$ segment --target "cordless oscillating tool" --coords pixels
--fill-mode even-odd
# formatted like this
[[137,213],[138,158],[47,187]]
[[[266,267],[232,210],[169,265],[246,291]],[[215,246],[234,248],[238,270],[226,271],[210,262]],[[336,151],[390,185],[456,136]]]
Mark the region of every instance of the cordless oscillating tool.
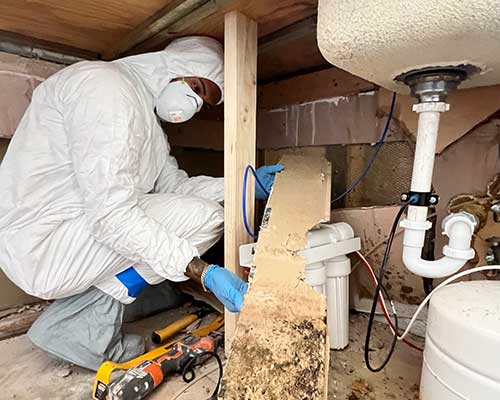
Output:
[[119,379],[114,382],[109,386],[108,400],[139,400],[143,399],[165,380],[167,376],[176,373],[185,373],[195,364],[202,360],[203,356],[213,354],[216,346],[215,339],[209,336],[201,337],[190,336],[180,342],[175,343],[170,351],[163,355],[155,359],[142,361],[142,362],[129,370]]
[[[184,377],[187,382],[187,373],[191,372],[194,380],[194,374],[191,368],[203,362],[206,356],[214,353],[218,340],[209,335],[218,336],[213,334],[224,324],[224,315],[218,315],[210,324],[196,330],[188,337],[181,341],[174,340],[160,346],[134,359],[124,363],[116,363],[109,361],[104,362],[100,367],[97,373],[93,389],[93,400],[141,400],[150,393],[160,384],[164,381],[169,373],[185,372]],[[211,309],[202,306],[200,309],[191,314],[187,315],[163,329],[154,332],[152,338],[154,343],[162,343],[198,319],[206,315]],[[116,380],[111,380],[112,374],[119,371],[123,371],[123,375]],[[218,362],[221,368],[220,360],[217,356],[214,356]]]

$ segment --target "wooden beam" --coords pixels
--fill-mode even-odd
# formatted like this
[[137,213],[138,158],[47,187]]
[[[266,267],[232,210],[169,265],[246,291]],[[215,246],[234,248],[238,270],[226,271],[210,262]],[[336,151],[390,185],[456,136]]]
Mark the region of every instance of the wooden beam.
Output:
[[317,14],[309,17],[285,27],[279,30],[269,34],[259,39],[259,43],[258,47],[259,55],[273,50],[275,47],[284,45],[296,39],[312,34],[316,35],[317,23]]
[[[251,240],[245,230],[241,215],[241,206],[243,175],[246,165],[255,165],[256,149],[256,80],[257,58],[257,24],[237,11],[226,14],[225,19],[225,54],[224,149],[224,165],[225,191],[224,208],[225,267],[241,276],[242,272],[239,263],[239,246]],[[229,350],[236,323],[236,315],[226,311],[225,328],[226,352]],[[247,186],[247,216],[251,226],[254,218],[254,189],[252,184]]]
[[255,266],[249,290],[245,297],[231,351],[225,371],[220,398],[225,400],[242,399],[255,399],[326,400],[328,388],[329,350],[327,333],[325,297],[317,293],[304,280],[305,260],[298,252],[307,246],[307,232],[317,224],[329,220],[330,208],[331,166],[324,157],[314,154],[297,154],[283,157],[281,161],[285,168],[277,177],[264,214],[264,221],[261,228],[254,261]]
[[197,7],[194,7],[191,11],[167,26],[160,30],[153,36],[139,44],[131,49],[130,53],[140,53],[150,51],[164,45],[170,39],[180,36],[185,32],[207,18],[215,14],[225,7],[232,3],[235,0],[207,0]]
[[259,86],[259,108],[270,109],[279,108],[285,105],[297,104],[324,98],[330,98],[340,96],[346,96],[375,89],[376,85],[336,67],[332,67],[323,70],[296,77]]
[[111,59],[115,58],[121,54],[125,53],[140,43],[152,37],[173,24],[182,18],[188,15],[203,4],[208,0],[173,0],[144,21],[121,39],[118,43],[103,54],[105,59]]
[[194,118],[182,124],[169,124],[166,128],[169,144],[173,146],[199,148],[221,151],[224,150],[224,121],[205,120],[197,118]]
[[259,39],[258,80],[259,85],[290,78],[298,75],[302,75],[331,67],[331,66],[323,57],[317,45],[316,32],[316,21],[317,17],[316,14],[278,30]]
[[27,306],[21,307],[9,314],[4,312],[0,318],[0,340],[2,340],[26,333],[34,322],[48,306],[46,302],[41,302]]

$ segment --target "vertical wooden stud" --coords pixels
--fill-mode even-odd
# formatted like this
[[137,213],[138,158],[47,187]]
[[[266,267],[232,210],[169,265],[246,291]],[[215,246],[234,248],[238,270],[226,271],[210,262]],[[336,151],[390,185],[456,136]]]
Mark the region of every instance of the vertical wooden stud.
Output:
[[[256,145],[256,84],[257,62],[257,23],[238,12],[234,11],[225,15],[225,76],[224,113],[224,173],[225,181],[224,210],[225,226],[224,230],[225,240],[225,267],[241,276],[241,269],[239,263],[239,246],[252,240],[245,231],[242,216],[242,187],[244,171],[247,165],[255,165]],[[225,330],[226,352],[229,352],[231,340],[235,330],[237,315],[225,311]],[[247,188],[247,216],[250,225],[253,229],[254,211],[254,187],[253,180],[249,180],[249,184]]]

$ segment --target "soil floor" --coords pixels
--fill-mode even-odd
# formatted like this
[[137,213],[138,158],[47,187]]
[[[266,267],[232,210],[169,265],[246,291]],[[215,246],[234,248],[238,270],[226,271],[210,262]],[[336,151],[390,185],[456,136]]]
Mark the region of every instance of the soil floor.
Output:
[[[332,351],[330,359],[329,399],[349,400],[388,400],[392,399],[411,400],[418,400],[418,388],[422,358],[421,353],[399,343],[388,367],[382,372],[375,374],[370,372],[365,366],[363,353],[367,319],[363,314],[351,315],[350,326],[350,345],[342,351]],[[25,334],[14,338],[0,341],[0,367],[1,399],[32,400],[87,400],[91,399],[92,386],[95,373],[51,358],[32,344]],[[216,385],[218,370],[215,361],[196,369],[196,380],[187,385],[179,376],[171,378],[150,397],[151,400],[167,400],[208,399]],[[127,330],[149,336],[151,330],[167,325],[189,311],[188,306],[179,309],[159,314],[127,326]],[[373,362],[378,363],[378,355],[388,350],[390,342],[389,332],[386,326],[376,322],[371,346]],[[418,343],[419,339],[411,338]]]

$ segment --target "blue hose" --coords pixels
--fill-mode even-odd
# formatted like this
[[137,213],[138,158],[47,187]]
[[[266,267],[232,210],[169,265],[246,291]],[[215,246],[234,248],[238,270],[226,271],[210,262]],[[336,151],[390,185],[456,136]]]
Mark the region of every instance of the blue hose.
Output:
[[246,195],[247,187],[248,173],[251,171],[257,183],[261,188],[266,195],[269,196],[269,193],[264,186],[261,181],[257,177],[255,169],[250,165],[248,165],[245,170],[244,175],[243,181],[242,196],[242,208],[243,220],[245,229],[250,236],[255,240],[257,240],[257,235],[251,230],[247,220],[246,203]]

